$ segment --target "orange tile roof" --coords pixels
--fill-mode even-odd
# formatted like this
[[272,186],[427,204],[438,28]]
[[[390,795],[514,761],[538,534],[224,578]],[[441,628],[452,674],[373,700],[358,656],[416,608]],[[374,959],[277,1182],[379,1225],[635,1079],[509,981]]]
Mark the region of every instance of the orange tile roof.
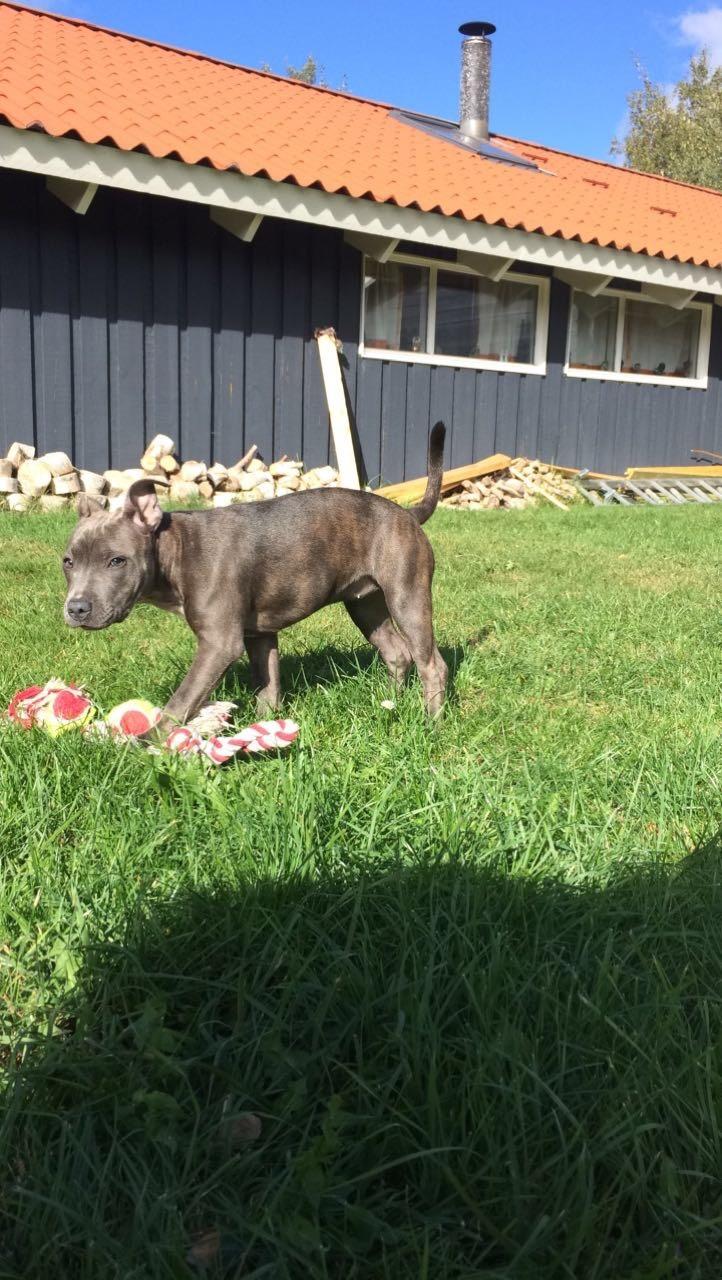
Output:
[[108,30],[84,22],[7,3],[0,3],[0,119],[18,128],[35,128],[57,137],[73,136],[84,140],[215,167],[427,211],[710,267],[722,266],[722,194],[496,135],[493,142],[535,159],[541,172],[493,162],[396,120],[390,106],[331,90],[318,88]]

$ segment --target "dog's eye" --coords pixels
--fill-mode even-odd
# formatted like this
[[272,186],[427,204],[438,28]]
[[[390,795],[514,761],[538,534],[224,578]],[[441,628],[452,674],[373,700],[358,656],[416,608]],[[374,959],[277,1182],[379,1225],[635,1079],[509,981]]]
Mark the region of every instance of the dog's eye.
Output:
[[73,562],[71,557],[69,555],[65,555],[62,562],[64,567],[68,568],[72,567]]
[[109,562],[110,567],[119,567],[125,565],[127,561],[125,556],[114,556]]

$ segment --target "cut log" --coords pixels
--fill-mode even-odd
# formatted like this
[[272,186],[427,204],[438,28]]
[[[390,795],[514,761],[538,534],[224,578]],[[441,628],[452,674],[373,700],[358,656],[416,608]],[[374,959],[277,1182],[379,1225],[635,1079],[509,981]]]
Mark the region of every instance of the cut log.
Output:
[[197,485],[190,482],[180,480],[173,478],[170,485],[170,500],[174,502],[184,502],[199,498],[199,489]]
[[29,497],[38,497],[49,489],[53,478],[50,469],[43,462],[32,460],[25,460],[18,469],[18,481],[21,492]]
[[36,450],[35,446],[18,442],[14,442],[10,447],[6,456],[8,461],[12,463],[13,467],[17,470],[24,461],[34,459],[36,455]]
[[[224,482],[229,478],[229,473],[228,469],[220,464],[217,463],[208,469],[207,475],[214,488],[224,488]],[[236,476],[232,479],[237,483]]]
[[142,478],[146,479],[149,478],[142,470],[122,471],[111,469],[103,473],[103,478],[107,483],[111,497],[126,493],[135,480]]
[[68,496],[78,493],[81,489],[81,483],[77,472],[73,471],[72,473],[60,475],[54,475],[52,483],[52,493],[58,496]]
[[250,472],[240,473],[237,478],[241,491],[249,491],[258,487],[264,484],[273,484],[273,480],[268,472],[264,470]]
[[197,482],[205,478],[207,469],[204,462],[190,460],[183,463],[180,468],[177,478],[184,482]]
[[163,434],[157,434],[149,443],[146,447],[144,456],[151,454],[157,463],[161,457],[174,454],[175,450],[175,445],[173,439]]
[[107,487],[107,482],[102,475],[86,470],[79,470],[79,477],[82,491],[92,496],[99,496],[105,492]]
[[511,474],[515,478],[522,480],[527,491],[535,496],[541,497],[561,510],[566,512],[569,508],[544,485],[539,481],[530,479],[514,467],[510,467]]
[[43,463],[50,469],[52,476],[60,476],[69,474],[75,471],[74,465],[66,454],[58,451],[45,454],[40,457],[38,461]]
[[12,462],[8,459],[0,459],[0,477],[5,477],[9,478],[13,477],[15,469]]
[[215,492],[214,487],[211,481],[207,479],[200,481],[197,486],[198,492],[200,496],[207,500],[212,498]]
[[17,494],[19,490],[19,485],[18,480],[11,475],[4,475],[0,474],[0,495]]
[[171,454],[165,454],[159,458],[158,463],[159,467],[166,475],[171,476],[177,474],[180,470],[180,464],[176,458]]
[[40,496],[40,509],[48,513],[68,510],[71,504],[70,498],[66,496],[62,496],[45,493]]
[[229,470],[237,471],[245,469],[258,451],[258,446],[254,443],[247,451]]
[[9,494],[4,498],[4,502],[8,510],[15,513],[24,513],[30,508],[31,500],[25,495],[18,493]]
[[275,478],[283,478],[298,475],[302,469],[303,463],[284,460],[272,463],[268,469],[270,474]]

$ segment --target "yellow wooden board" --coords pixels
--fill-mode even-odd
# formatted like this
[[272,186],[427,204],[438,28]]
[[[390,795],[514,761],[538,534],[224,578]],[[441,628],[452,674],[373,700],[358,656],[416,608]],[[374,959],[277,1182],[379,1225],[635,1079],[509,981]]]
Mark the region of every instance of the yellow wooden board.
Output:
[[[587,478],[601,480],[621,480],[625,477],[617,474],[596,472],[597,471],[588,471],[584,473]],[[549,464],[553,470],[569,478],[581,475],[581,469],[561,466],[554,464]]]
[[[446,471],[442,479],[442,494],[454,488],[465,480],[473,480],[506,468],[511,461],[510,455],[496,454],[474,463]],[[380,488],[375,491],[379,496],[402,502],[408,501],[412,502],[422,497],[427,485],[427,477],[423,476],[416,479]]]
[[640,478],[653,478],[657,476],[700,477],[711,477],[722,478],[722,465],[717,466],[697,464],[698,465],[678,466],[643,467],[628,468],[625,473],[626,477],[633,479]]

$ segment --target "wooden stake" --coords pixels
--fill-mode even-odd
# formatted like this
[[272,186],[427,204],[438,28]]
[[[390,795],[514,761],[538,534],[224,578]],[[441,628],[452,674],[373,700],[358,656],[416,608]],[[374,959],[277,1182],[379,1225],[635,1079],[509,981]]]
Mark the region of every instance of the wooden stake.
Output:
[[342,375],[339,359],[339,344],[333,328],[317,330],[315,334],[317,340],[325,391],[327,400],[341,487],[360,490],[360,484]]

